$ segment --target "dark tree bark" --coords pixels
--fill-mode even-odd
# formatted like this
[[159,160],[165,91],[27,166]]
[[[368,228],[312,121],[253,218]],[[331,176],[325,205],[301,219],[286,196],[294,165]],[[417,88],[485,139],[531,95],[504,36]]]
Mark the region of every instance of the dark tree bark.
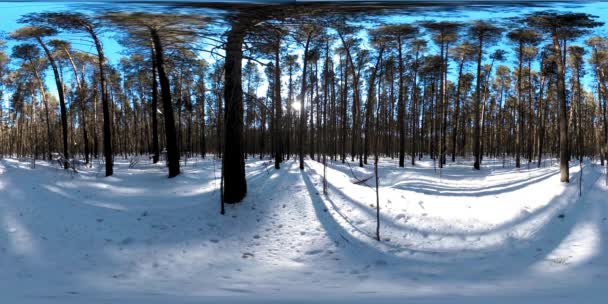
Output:
[[281,79],[280,56],[280,39],[277,39],[277,43],[275,51],[275,60],[274,83],[274,89],[275,111],[274,135],[275,141],[275,169],[280,169],[280,164],[283,160],[283,142],[281,134],[282,134],[282,112],[281,89]]
[[524,118],[523,107],[523,86],[522,81],[523,75],[522,71],[523,55],[523,40],[520,40],[518,47],[518,82],[517,87],[518,93],[518,124],[516,142],[516,150],[515,167],[520,168],[522,146],[523,146],[524,123],[523,118]]
[[239,202],[246,196],[247,190],[247,185],[245,177],[245,167],[242,142],[243,138],[243,102],[242,77],[242,69],[243,45],[246,28],[240,21],[235,21],[231,29],[228,33],[226,46],[224,94],[225,104],[224,150],[223,161],[223,175],[224,179],[223,188],[223,201],[226,203],[235,203]]
[[554,50],[558,57],[556,61],[557,69],[557,79],[556,83],[557,87],[557,98],[559,109],[559,136],[560,168],[560,182],[569,182],[569,168],[568,129],[567,107],[566,100],[565,75],[565,68],[560,43],[557,34],[553,33],[552,37]]
[[40,90],[42,97],[42,102],[44,103],[45,109],[45,113],[47,129],[47,155],[49,160],[53,159],[52,158],[52,136],[50,122],[49,107],[48,100],[46,96],[46,91],[44,88],[44,82],[41,78],[40,73],[36,70],[34,70],[34,74],[39,84]]
[[158,33],[155,29],[151,29],[150,32],[154,46],[156,66],[161,90],[161,95],[163,107],[163,111],[165,126],[165,131],[167,155],[167,161],[169,172],[168,178],[172,178],[180,174],[180,166],[179,162],[180,158],[177,142],[176,132],[170,88],[169,80],[165,70],[163,47]]
[[[384,49],[383,47],[380,47],[377,61],[372,70],[368,83],[368,89],[366,109],[365,118],[365,124],[364,153],[364,161],[367,165],[367,159],[372,138],[372,124],[374,117],[374,108],[377,101],[376,94],[376,80]],[[375,136],[379,136],[378,132],[376,132]]]
[[306,93],[307,81],[308,51],[312,34],[312,32],[308,32],[304,49],[302,82],[300,98],[300,118],[298,146],[299,158],[299,166],[300,170],[304,170],[304,154],[303,147],[304,133],[305,135],[304,128],[306,123],[305,119],[306,115],[304,107],[304,102]]
[[106,77],[104,71],[105,57],[101,43],[97,36],[91,28],[88,31],[94,41],[98,55],[99,72],[102,100],[103,115],[104,121],[103,125],[105,166],[106,172],[106,176],[110,176],[113,175],[113,163],[112,140],[112,127],[109,106]]
[[411,165],[414,166],[415,164],[416,152],[417,133],[418,121],[418,85],[418,72],[420,56],[420,52],[417,48],[415,54],[413,73],[412,94],[412,107],[412,120],[411,125],[412,129],[411,146]]
[[40,37],[36,37],[36,39],[41,46],[45,52],[53,71],[59,97],[60,107],[60,111],[62,127],[62,139],[63,147],[64,165],[64,169],[68,169],[69,167],[68,133],[67,118],[67,113],[63,88],[63,85],[54,57],[46,45]]
[[76,80],[78,89],[77,96],[81,109],[81,127],[83,131],[84,152],[85,156],[85,163],[89,164],[90,159],[89,158],[90,151],[88,139],[87,125],[86,108],[86,104],[85,102],[86,98],[86,94],[83,79],[80,79],[78,75],[78,70],[69,50],[64,47],[64,51],[67,56],[73,70],[74,76]]
[[460,109],[461,93],[462,83],[461,85],[464,63],[464,59],[459,62],[457,86],[455,94],[456,96],[454,116],[453,120],[452,145],[452,162],[455,162],[456,154],[456,146],[457,138],[460,115]]
[[476,84],[475,93],[476,91],[475,106],[474,139],[474,154],[475,158],[474,165],[474,169],[480,170],[481,156],[481,140],[480,136],[481,130],[480,121],[481,117],[480,116],[481,92],[480,87],[481,81],[481,64],[483,53],[483,35],[479,35],[478,40],[477,69]]
[[155,58],[155,52],[154,47],[151,47],[152,65],[152,106],[151,104],[152,112],[152,143],[153,163],[155,164],[159,161],[160,151],[159,141],[157,111],[158,113],[158,95],[157,72],[157,64]]
[[[546,113],[543,103],[544,101],[543,96],[545,79],[542,79],[539,91],[539,99],[538,114],[539,118],[538,137],[538,146],[537,150],[538,154],[537,167],[540,168],[541,166],[543,149],[544,147],[545,125]],[[548,82],[547,87],[550,87],[550,77]],[[542,68],[542,62],[541,65]]]
[[404,167],[405,163],[405,97],[404,70],[402,50],[402,39],[399,35],[397,40],[398,46],[398,63],[399,81],[398,112],[399,143],[399,167]]

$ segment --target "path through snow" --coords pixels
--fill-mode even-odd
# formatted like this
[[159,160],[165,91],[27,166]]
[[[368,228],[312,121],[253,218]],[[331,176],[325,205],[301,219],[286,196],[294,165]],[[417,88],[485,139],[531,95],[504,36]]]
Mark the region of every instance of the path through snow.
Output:
[[382,243],[375,240],[375,197],[372,178],[364,184],[354,184],[352,175],[371,176],[374,167],[359,168],[332,162],[327,169],[329,195],[322,195],[322,164],[308,159],[303,172],[293,160],[286,161],[280,170],[274,170],[271,161],[247,161],[248,196],[240,205],[227,205],[227,215],[219,216],[217,181],[219,165],[212,160],[189,161],[181,176],[167,180],[164,166],[143,163],[130,170],[127,161],[117,161],[115,177],[105,178],[95,169],[84,169],[74,177],[42,161],[32,170],[28,162],[8,159],[0,161],[0,281],[0,303],[121,303],[280,302],[331,302],[364,303],[369,301],[439,303],[500,303],[549,301],[567,303],[583,299],[585,303],[604,303],[608,274],[608,202],[600,166],[585,165],[583,198],[578,199],[578,165],[571,168],[571,184],[560,184],[557,166],[529,169],[502,168],[502,161],[490,162],[480,171],[472,171],[469,162],[450,164],[439,173],[428,160],[403,169],[387,158],[380,162],[381,225]]

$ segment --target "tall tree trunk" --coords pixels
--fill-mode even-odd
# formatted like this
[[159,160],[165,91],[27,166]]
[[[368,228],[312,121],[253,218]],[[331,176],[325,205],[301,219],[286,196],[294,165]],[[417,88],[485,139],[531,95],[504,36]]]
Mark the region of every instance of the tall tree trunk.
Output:
[[224,149],[223,166],[224,185],[223,194],[223,200],[227,203],[233,203],[240,202],[245,196],[247,192],[247,185],[245,175],[245,167],[242,142],[243,138],[243,101],[242,78],[242,59],[243,53],[242,49],[246,28],[241,22],[236,20],[228,34],[226,46],[224,95],[225,105]]
[[404,70],[402,50],[402,44],[401,37],[398,37],[398,63],[399,81],[398,112],[399,143],[399,167],[404,167],[405,159],[405,97]]
[[533,118],[533,107],[532,109],[533,101],[533,94],[532,71],[531,67],[532,59],[528,60],[528,79],[529,89],[528,112],[528,134],[527,149],[527,153],[528,163],[532,163],[533,153],[533,131],[534,127]]
[[[312,160],[315,160],[315,129],[314,118],[315,110],[314,108],[316,103],[315,100],[314,79],[314,70],[310,72],[310,101],[309,100],[310,108],[310,119],[309,124],[310,122],[309,134],[308,139],[309,137],[309,153]],[[313,64],[311,64],[311,69],[313,69]]]
[[[374,118],[374,108],[377,101],[375,87],[376,80],[379,66],[382,59],[384,48],[381,47],[378,54],[378,58],[376,63],[372,70],[369,80],[365,118],[365,141],[364,152],[365,162],[367,165],[367,156],[369,152],[369,147],[372,136],[372,122]],[[379,132],[375,132],[375,134],[377,137]],[[375,145],[374,149],[378,148]]]
[[524,119],[523,106],[523,92],[522,75],[523,47],[523,41],[520,40],[518,50],[518,82],[517,87],[518,101],[518,125],[516,139],[516,152],[515,167],[520,168],[521,159],[521,154],[523,142],[524,126],[523,117]]
[[567,106],[566,100],[565,77],[565,64],[560,44],[556,33],[553,33],[552,40],[553,38],[553,46],[556,54],[558,54],[557,67],[557,99],[559,107],[559,140],[560,162],[560,182],[569,182],[569,166],[568,162],[569,158],[568,139],[568,129]]
[[417,130],[419,117],[417,112],[418,108],[418,95],[417,97],[418,89],[417,79],[418,75],[419,55],[418,48],[415,53],[415,57],[413,73],[412,94],[411,102],[412,114],[412,119],[411,126],[412,130],[411,139],[411,165],[415,166],[416,150]]
[[85,156],[85,163],[89,164],[90,159],[89,158],[90,150],[89,146],[87,129],[86,116],[86,104],[85,102],[86,98],[86,94],[85,90],[84,85],[78,75],[78,71],[75,63],[68,49],[64,47],[64,51],[67,56],[73,70],[75,79],[77,83],[78,89],[78,95],[79,103],[81,107],[81,127],[83,131],[84,152]]
[[167,160],[169,172],[168,178],[172,178],[180,174],[180,166],[179,162],[180,158],[177,142],[173,108],[171,96],[169,79],[165,71],[163,48],[158,32],[153,29],[150,32],[154,45],[156,66],[161,90],[161,95],[163,106],[163,110],[165,126],[165,131],[167,155]]
[[49,105],[48,100],[46,95],[46,91],[44,87],[44,83],[38,71],[34,69],[34,74],[39,84],[40,92],[41,96],[45,109],[45,114],[47,129],[47,155],[49,160],[53,159],[52,158],[52,135],[50,123]]
[[312,34],[310,31],[307,35],[304,51],[303,62],[303,67],[302,82],[300,98],[300,119],[298,144],[299,160],[299,166],[300,170],[304,170],[304,157],[303,144],[305,132],[304,131],[306,120],[305,122],[306,115],[304,107],[304,103],[306,95],[307,79],[308,54],[308,50]]
[[63,147],[64,165],[64,169],[68,169],[69,167],[68,135],[67,116],[63,86],[56,63],[52,54],[46,45],[40,37],[35,37],[45,52],[53,71],[56,85],[59,97],[62,128],[62,139]]
[[281,89],[281,79],[280,56],[280,38],[278,38],[276,47],[275,52],[275,62],[274,85],[275,113],[276,114],[274,126],[275,128],[274,132],[275,144],[275,169],[280,169],[280,164],[283,160],[283,148],[282,150],[283,143],[281,134],[282,130],[282,112]]
[[481,141],[480,134],[481,130],[480,121],[481,117],[480,116],[481,93],[480,89],[481,79],[481,65],[483,53],[483,37],[481,34],[478,39],[478,46],[477,67],[476,86],[475,90],[476,94],[475,102],[475,106],[474,139],[474,154],[475,158],[474,165],[474,169],[480,170],[481,156]]
[[446,162],[447,148],[447,139],[446,141],[447,133],[447,113],[448,109],[447,86],[447,81],[448,59],[448,45],[446,42],[445,47],[443,53],[444,55],[442,67],[442,92],[441,90],[442,98],[442,119],[441,142],[441,149],[440,164],[440,168],[443,168],[443,166]]
[[[355,154],[358,154],[357,148],[359,147],[357,144],[357,139],[359,138],[359,134],[356,133],[359,131],[360,117],[359,111],[360,106],[359,83],[359,74],[356,70],[356,67],[352,56],[350,52],[350,48],[347,45],[342,33],[338,31],[338,33],[347,56],[348,63],[353,79],[353,100],[352,109],[353,125],[351,143],[351,148],[352,156],[351,160],[354,161]],[[360,156],[360,166],[363,167],[362,159]]]
[[152,45],[151,50],[152,74],[152,106],[151,104],[152,112],[152,143],[153,163],[155,164],[159,161],[160,151],[159,141],[157,111],[158,113],[158,95],[157,72],[157,64],[155,58],[155,51]]
[[[546,111],[543,108],[543,104],[544,78],[541,82],[539,93],[538,118],[539,117],[538,139],[538,149],[537,147],[538,156],[537,167],[539,168],[541,167],[543,148],[544,148],[545,124]],[[547,84],[547,87],[550,87],[550,78]]]
[[200,80],[202,88],[200,95],[200,99],[196,102],[201,104],[200,108],[201,110],[200,117],[201,129],[200,148],[200,152],[203,159],[206,157],[206,148],[207,150],[206,138],[205,131],[206,133],[205,112],[205,104],[206,100],[205,95],[205,82],[203,78],[202,76]]
[[344,59],[343,67],[345,68],[341,69],[342,75],[342,82],[341,105],[341,160],[344,164],[346,160],[346,145],[347,113],[347,94],[348,90],[347,87],[348,75],[347,77],[348,62]]
[[457,85],[455,96],[456,100],[455,103],[455,109],[453,121],[452,140],[452,162],[455,162],[456,154],[456,146],[459,122],[460,108],[461,88],[462,84],[461,83],[464,64],[464,59],[459,62]]
[[106,176],[110,176],[113,175],[113,163],[112,140],[111,125],[112,127],[108,98],[106,78],[104,70],[105,58],[101,43],[96,34],[91,30],[88,31],[94,41],[98,55],[99,72],[102,100],[103,115],[104,121],[103,127],[104,141],[104,150],[105,162]]

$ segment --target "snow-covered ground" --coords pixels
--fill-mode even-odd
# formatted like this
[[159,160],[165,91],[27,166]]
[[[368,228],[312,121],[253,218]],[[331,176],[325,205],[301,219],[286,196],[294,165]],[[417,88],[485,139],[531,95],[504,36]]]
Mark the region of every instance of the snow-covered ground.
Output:
[[605,303],[608,298],[608,193],[601,167],[588,163],[584,166],[582,198],[578,194],[579,166],[572,162],[570,185],[560,183],[558,167],[547,160],[543,168],[515,169],[509,162],[504,169],[501,160],[485,161],[481,171],[472,171],[470,160],[452,164],[440,171],[428,159],[399,169],[394,160],[384,159],[380,161],[381,243],[375,240],[376,215],[373,177],[361,185],[353,182],[373,175],[373,165],[362,168],[334,162],[327,167],[328,195],[322,193],[323,165],[309,159],[303,172],[292,159],[276,171],[271,160],[247,160],[248,197],[239,205],[227,205],[226,216],[219,215],[219,163],[212,160],[189,160],[179,177],[167,180],[165,166],[144,161],[129,169],[129,161],[117,161],[114,177],[105,178],[99,168],[83,169],[75,176],[42,161],[32,170],[28,161],[0,160],[0,303],[288,303],[375,303]]

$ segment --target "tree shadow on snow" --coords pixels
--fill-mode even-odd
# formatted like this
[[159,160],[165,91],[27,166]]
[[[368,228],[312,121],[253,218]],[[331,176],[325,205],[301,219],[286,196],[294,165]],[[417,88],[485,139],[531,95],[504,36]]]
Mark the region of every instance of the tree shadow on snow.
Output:
[[[439,250],[418,249],[412,246],[405,246],[386,241],[376,242],[374,232],[357,227],[356,222],[349,218],[331,197],[336,194],[344,198],[349,206],[359,209],[375,222],[375,211],[365,204],[354,199],[333,185],[329,183],[330,192],[328,196],[314,195],[318,192],[309,175],[321,175],[307,164],[307,172],[301,175],[309,191],[318,219],[332,240],[337,244],[343,244],[342,248],[351,246],[352,250],[343,250],[356,263],[371,263],[370,258],[380,258],[390,264],[414,275],[421,269],[428,266],[435,270],[435,275],[445,274],[450,277],[479,278],[479,272],[491,270],[498,264],[501,268],[495,275],[506,278],[520,275],[536,264],[547,260],[549,255],[568,237],[577,224],[587,220],[585,207],[577,202],[577,188],[578,174],[573,174],[568,188],[545,205],[533,212],[529,212],[493,228],[473,233],[429,230],[395,224],[393,219],[381,215],[381,228],[396,230],[402,233],[429,235],[465,239],[472,237],[482,238],[493,234],[507,236],[501,243],[487,247],[469,250],[443,248]],[[512,234],[518,227],[540,220],[542,224],[534,234],[521,238]],[[548,173],[522,185],[513,186],[512,191],[547,178],[556,173]],[[598,172],[587,172],[585,179],[595,179]],[[358,185],[359,191],[374,191],[364,186]],[[475,261],[476,269],[470,269],[471,261]],[[594,254],[601,257],[601,251]]]

